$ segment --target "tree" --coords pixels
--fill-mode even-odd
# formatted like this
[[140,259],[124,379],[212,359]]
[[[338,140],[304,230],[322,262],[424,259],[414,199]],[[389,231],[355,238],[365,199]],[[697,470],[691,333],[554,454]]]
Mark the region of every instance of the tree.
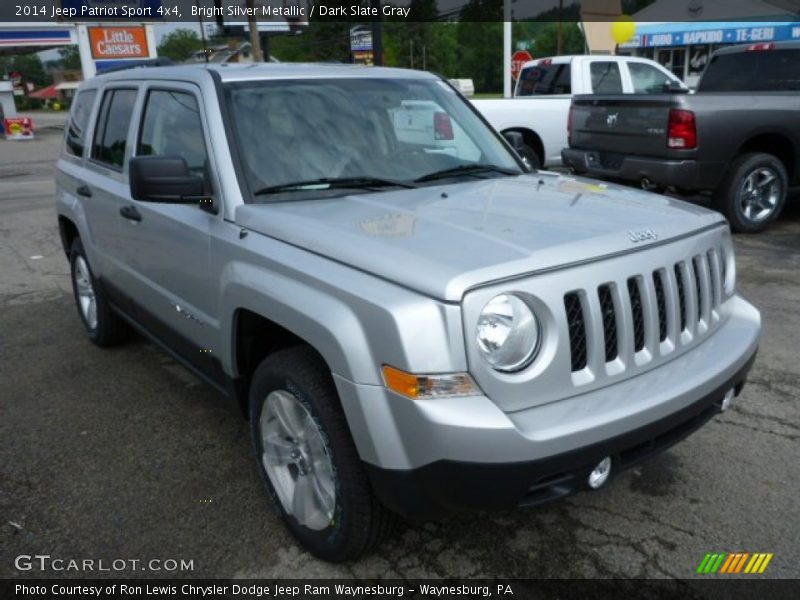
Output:
[[52,79],[46,72],[39,56],[35,54],[18,54],[20,55],[0,56],[0,78],[6,79],[13,73],[20,73],[24,82],[33,82],[36,88],[46,87],[52,83]]
[[188,29],[178,29],[165,35],[158,47],[158,55],[164,57],[171,59],[176,62],[182,62],[186,60],[196,52],[203,48],[202,42],[199,36],[195,31]]
[[60,59],[57,61],[58,67],[64,70],[81,70],[82,66],[78,45],[69,45],[58,49]]
[[458,76],[473,79],[476,91],[483,92],[494,92],[502,90],[503,78],[503,4],[494,0],[470,0],[461,13],[461,20],[458,24],[457,38],[458,46]]
[[[558,55],[557,54],[558,23],[548,23],[535,35],[534,55],[538,58]],[[563,54],[567,55],[572,54],[583,54],[585,50],[585,40],[576,23],[565,22],[562,24],[563,44]]]

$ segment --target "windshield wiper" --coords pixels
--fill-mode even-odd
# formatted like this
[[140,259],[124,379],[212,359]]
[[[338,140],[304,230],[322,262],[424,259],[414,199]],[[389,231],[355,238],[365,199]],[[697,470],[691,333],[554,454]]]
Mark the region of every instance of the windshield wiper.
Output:
[[492,172],[508,175],[520,175],[521,172],[511,169],[489,164],[470,164],[442,170],[430,173],[414,180],[416,182],[423,182],[461,175],[476,175],[481,173]]
[[276,193],[302,191],[310,191],[346,188],[359,189],[365,189],[387,187],[417,188],[413,183],[372,177],[343,177],[341,178],[321,178],[265,187],[253,192],[256,196]]

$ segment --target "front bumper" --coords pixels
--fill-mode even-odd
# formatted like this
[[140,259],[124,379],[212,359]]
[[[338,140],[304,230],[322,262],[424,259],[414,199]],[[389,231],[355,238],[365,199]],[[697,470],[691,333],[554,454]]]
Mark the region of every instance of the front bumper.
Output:
[[706,423],[718,410],[717,405],[730,388],[740,391],[756,354],[760,330],[759,311],[737,296],[726,302],[726,322],[705,341],[666,364],[604,388],[507,414],[485,396],[414,401],[396,395],[381,387],[356,385],[335,377],[356,445],[378,495],[387,506],[407,517],[417,519],[431,518],[453,509],[506,508],[538,504],[582,490],[589,472],[605,455],[615,458],[614,471],[662,451]]
[[756,357],[754,353],[736,375],[696,402],[662,419],[616,437],[547,458],[523,462],[499,464],[472,463],[443,460],[412,470],[388,470],[364,463],[377,496],[391,509],[411,520],[427,520],[454,510],[509,509],[536,506],[588,489],[587,480],[590,472],[605,457],[612,457],[612,473],[616,473],[664,451],[698,429],[719,412],[724,395],[733,387],[738,395],[744,385],[747,373]]
[[562,149],[563,164],[578,173],[601,178],[609,178],[632,182],[639,182],[646,178],[654,184],[674,186],[688,190],[712,190],[718,186],[724,174],[725,163],[710,163],[687,159],[664,159],[648,157],[640,157],[570,148]]

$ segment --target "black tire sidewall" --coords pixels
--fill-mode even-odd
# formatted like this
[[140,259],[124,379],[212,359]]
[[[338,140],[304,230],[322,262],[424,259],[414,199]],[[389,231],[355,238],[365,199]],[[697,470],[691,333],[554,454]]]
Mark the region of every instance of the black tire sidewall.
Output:
[[[252,440],[259,472],[268,492],[273,509],[277,512],[294,535],[314,554],[327,560],[337,560],[339,551],[347,543],[346,534],[350,524],[349,500],[346,485],[341,475],[347,468],[342,462],[341,452],[337,451],[337,443],[329,437],[325,411],[317,410],[315,397],[298,378],[282,372],[278,365],[274,368],[268,358],[256,371],[252,380],[249,403],[249,414]],[[336,496],[336,506],[334,511],[333,524],[322,530],[313,530],[300,524],[295,517],[285,510],[262,464],[261,457],[263,449],[258,428],[264,401],[270,392],[280,389],[290,391],[303,405],[317,424],[332,461]]]
[[[764,230],[779,217],[785,204],[788,190],[788,177],[783,163],[775,156],[764,153],[745,154],[735,161],[725,182],[716,194],[715,203],[728,219],[733,230],[742,233],[756,233]],[[756,223],[745,218],[741,210],[739,199],[739,194],[743,180],[758,168],[768,168],[775,172],[778,177],[781,191],[776,208],[769,217]]]

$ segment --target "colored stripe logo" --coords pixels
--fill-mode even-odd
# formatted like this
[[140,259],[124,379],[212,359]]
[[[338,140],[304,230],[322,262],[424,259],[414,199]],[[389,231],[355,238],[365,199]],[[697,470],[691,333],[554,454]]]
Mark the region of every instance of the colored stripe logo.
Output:
[[697,574],[759,574],[764,573],[773,556],[773,553],[752,553],[741,552],[737,553],[707,553],[699,565],[696,571]]

